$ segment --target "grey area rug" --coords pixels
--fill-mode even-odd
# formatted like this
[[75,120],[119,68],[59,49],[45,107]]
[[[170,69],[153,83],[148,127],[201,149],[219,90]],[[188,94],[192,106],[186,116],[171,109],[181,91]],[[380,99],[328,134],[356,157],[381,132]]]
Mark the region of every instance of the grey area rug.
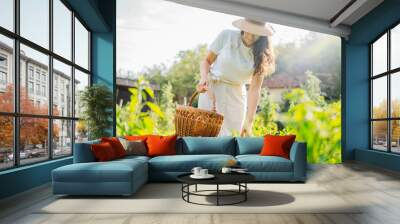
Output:
[[[267,184],[263,183],[257,184],[249,184],[248,200],[238,205],[224,206],[209,206],[190,204],[182,200],[181,195],[181,185],[176,183],[152,183],[144,185],[141,190],[131,197],[74,197],[68,196],[58,197],[53,201],[39,208],[35,213],[66,214],[95,214],[104,213],[108,214],[145,213],[251,213],[360,213],[360,205],[347,202],[333,193],[318,185],[314,184],[289,184],[275,183]],[[196,202],[212,204],[215,203],[215,197],[210,196],[206,197],[200,197],[194,196],[190,199]],[[214,185],[201,185],[198,190],[216,189]],[[225,197],[222,202],[227,203],[239,199],[234,197]],[[234,187],[224,186],[224,189],[230,189]]]

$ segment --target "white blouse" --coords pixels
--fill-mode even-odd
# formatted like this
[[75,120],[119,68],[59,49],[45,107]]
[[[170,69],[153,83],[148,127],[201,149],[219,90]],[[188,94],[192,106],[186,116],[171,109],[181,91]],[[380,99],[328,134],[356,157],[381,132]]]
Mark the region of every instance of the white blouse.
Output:
[[232,30],[223,30],[209,47],[208,46],[209,51],[214,52],[217,56],[216,60],[212,65],[210,69],[210,73],[211,79],[218,80],[234,85],[241,85],[249,83],[250,80],[254,71],[254,57],[251,48],[245,46],[242,40],[240,31]]

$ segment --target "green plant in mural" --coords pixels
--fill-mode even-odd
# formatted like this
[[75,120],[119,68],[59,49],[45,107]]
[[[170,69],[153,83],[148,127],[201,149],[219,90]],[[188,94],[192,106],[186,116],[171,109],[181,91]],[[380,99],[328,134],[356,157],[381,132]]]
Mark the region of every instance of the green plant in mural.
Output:
[[295,105],[290,108],[286,116],[287,124],[287,128],[294,131],[298,140],[307,142],[307,158],[309,163],[341,163],[341,115],[340,102],[331,103],[324,106],[318,106],[314,101],[306,101]]
[[272,134],[274,135],[278,133],[278,126],[276,122],[278,116],[278,112],[279,106],[271,101],[267,91],[266,89],[262,89],[261,95],[261,99],[259,105],[259,109],[254,120],[253,125],[253,135],[256,136],[263,136],[267,134]]
[[312,71],[307,70],[305,73],[307,77],[307,79],[304,84],[301,85],[301,89],[303,89],[308,97],[309,97],[309,99],[322,106],[326,104],[324,97],[322,94],[320,86],[321,84],[321,80],[317,77],[314,75]]
[[157,121],[157,129],[159,134],[164,135],[171,135],[175,133],[174,118],[175,114],[176,104],[174,101],[174,96],[172,87],[171,83],[167,83],[161,87],[161,91],[159,99],[159,103],[161,111],[164,113],[164,116],[159,118]]
[[[307,158],[309,163],[341,163],[341,105],[340,101],[330,103],[326,103],[323,97],[316,91],[319,89],[312,85],[313,81],[309,81],[309,91],[303,89],[294,89],[286,92],[283,96],[284,100],[288,106],[287,112],[279,112],[279,107],[275,103],[271,102],[265,90],[263,91],[258,112],[253,125],[253,135],[258,136],[263,136],[267,134],[277,135],[296,134],[296,140],[307,142]],[[310,91],[314,95],[313,100],[309,95]],[[317,102],[313,101],[318,98]]]
[[288,112],[284,114],[283,118],[287,130],[291,133],[296,134],[296,140],[307,142],[307,158],[309,163],[341,163],[341,105],[340,101],[334,102],[329,104],[321,105],[309,99],[302,89],[296,89],[285,95],[286,100],[290,102],[298,102],[291,104]]
[[89,139],[95,139],[106,136],[110,136],[110,128],[112,125],[112,110],[113,104],[112,93],[106,85],[96,84],[85,88],[80,94],[80,107],[83,109],[81,117],[85,122],[84,122],[87,127]]
[[157,133],[156,120],[164,118],[164,114],[158,105],[150,101],[154,99],[154,93],[150,86],[149,82],[140,76],[136,82],[134,87],[129,89],[130,93],[131,93],[130,100],[126,105],[116,105],[116,127],[118,136],[133,135],[143,135]]

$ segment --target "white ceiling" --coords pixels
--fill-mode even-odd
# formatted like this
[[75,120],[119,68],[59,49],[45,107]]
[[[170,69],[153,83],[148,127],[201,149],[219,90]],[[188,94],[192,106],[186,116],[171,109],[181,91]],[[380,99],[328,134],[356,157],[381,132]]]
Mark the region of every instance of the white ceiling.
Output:
[[273,9],[289,13],[321,19],[327,20],[328,21],[348,3],[351,1],[349,0],[246,0],[248,1],[240,0],[227,0],[227,1],[246,4],[257,7]]
[[[351,33],[350,26],[382,2],[384,0],[293,0],[169,0],[171,1],[187,5],[216,11],[270,22],[304,29],[346,37]],[[349,2],[353,4],[339,17],[337,21],[332,22],[332,20]]]

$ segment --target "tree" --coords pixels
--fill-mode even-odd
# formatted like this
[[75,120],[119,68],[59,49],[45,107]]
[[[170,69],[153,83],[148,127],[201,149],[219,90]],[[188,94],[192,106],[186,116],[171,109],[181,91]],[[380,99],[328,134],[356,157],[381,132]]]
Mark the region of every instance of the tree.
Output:
[[315,102],[320,105],[324,104],[325,103],[324,98],[322,95],[321,89],[320,86],[321,82],[312,72],[308,70],[306,73],[307,79],[305,83],[301,85],[301,88],[305,90],[305,92],[311,100]]
[[311,33],[298,42],[283,43],[275,46],[277,68],[276,73],[284,73],[296,75],[303,74],[308,70],[315,72],[313,74],[321,80],[321,90],[325,95],[326,98],[330,103],[340,99],[341,89],[340,85],[341,63],[341,48],[340,46],[341,42],[339,38],[320,34]]
[[[48,119],[42,118],[34,118],[26,116],[18,118],[20,119],[20,134],[19,138],[20,148],[24,149],[26,145],[33,145],[34,147],[38,144],[46,145],[48,138],[48,133],[49,129],[48,124]],[[39,105],[35,105],[29,98],[29,96],[24,87],[20,87],[20,107],[23,113],[28,114],[47,114],[48,108],[47,104],[45,103]],[[12,149],[13,145],[13,118],[10,116],[0,116],[0,122],[1,126],[0,131],[0,146],[3,147]],[[9,112],[13,112],[14,100],[14,90],[13,85],[8,85],[4,94],[0,94],[0,106],[2,109],[2,111]],[[53,130],[53,138],[57,138],[59,130],[56,126]]]
[[112,125],[112,119],[111,121],[112,113],[113,101],[112,94],[108,87],[104,85],[100,84],[94,84],[96,85],[86,87],[80,94],[80,107],[83,108],[82,114],[82,118],[87,125],[89,135],[89,139],[95,139],[110,135],[109,129]]
[[200,71],[199,67],[201,60],[205,58],[207,50],[206,45],[200,45],[192,50],[188,50],[179,52],[174,63],[173,64],[166,74],[170,83],[171,83],[175,95],[178,102],[182,103],[184,98],[189,98],[194,91],[197,83],[198,83],[200,76]]

